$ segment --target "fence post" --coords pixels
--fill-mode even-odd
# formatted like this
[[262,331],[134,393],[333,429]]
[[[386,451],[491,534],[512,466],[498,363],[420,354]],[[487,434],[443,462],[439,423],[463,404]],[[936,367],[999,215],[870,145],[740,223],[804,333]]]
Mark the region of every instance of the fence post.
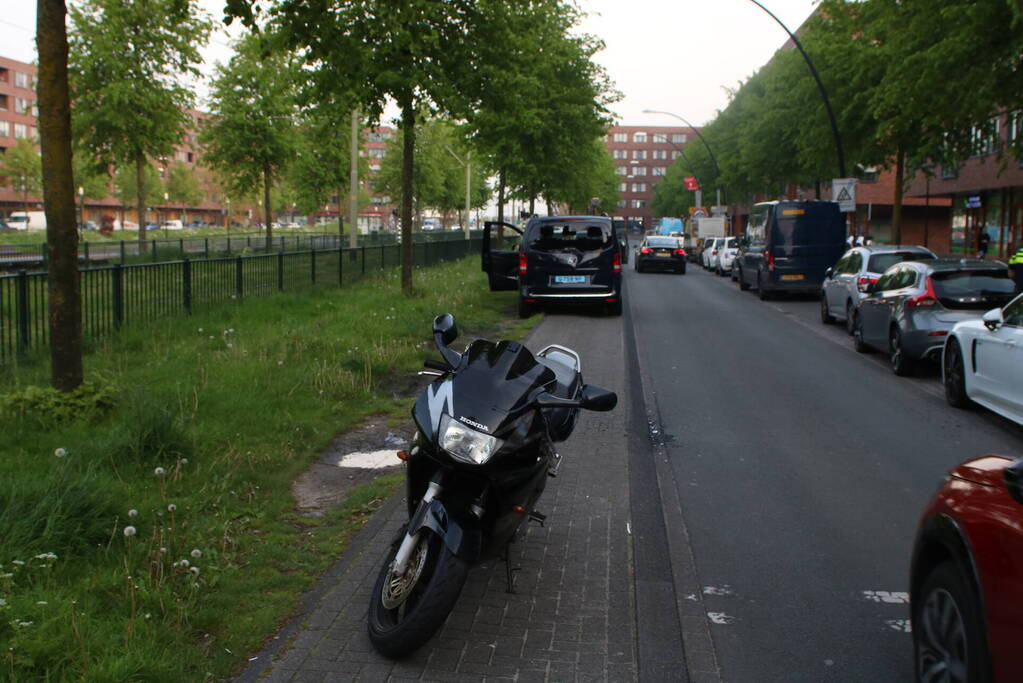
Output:
[[239,300],[243,297],[243,258],[240,254],[236,259],[236,295]]
[[229,235],[226,240],[226,251],[227,255],[231,255],[231,238]]
[[42,264],[44,270],[48,270],[48,243],[43,241],[42,246]]
[[310,254],[311,283],[314,284],[316,283],[316,252],[314,248],[310,248],[309,254]]
[[122,325],[124,317],[123,286],[123,269],[121,264],[114,264],[113,269],[112,288],[113,322],[115,329],[119,329]]
[[156,262],[157,258],[157,244],[155,239],[150,241],[151,249],[151,258],[152,262]]
[[339,288],[343,286],[343,252],[344,248],[339,240],[338,245],[337,251],[338,249],[338,282]]
[[366,248],[364,244],[361,248],[362,256],[362,274],[364,275],[365,274],[366,262]]
[[283,292],[284,286],[284,251],[279,251],[277,255],[277,270],[278,290]]
[[83,240],[84,258],[87,265],[90,259],[89,252],[89,242]]
[[30,325],[29,316],[29,306],[28,275],[25,270],[19,270],[17,280],[16,306],[17,316],[17,352],[22,353],[28,350]]
[[279,237],[280,247],[280,251],[284,251],[285,249],[286,239],[283,235]]
[[120,244],[120,261],[122,265],[125,263],[126,257],[125,241],[121,239]]
[[246,248],[251,248],[251,236],[246,235]]
[[191,312],[192,295],[191,286],[191,274],[190,261],[188,258],[184,258],[182,262],[183,296],[183,305],[186,313],[190,316]]
[[204,258],[209,259],[209,238],[207,237],[208,238],[204,238]]
[[381,242],[380,247],[380,269],[384,271],[385,265],[385,253],[384,251],[385,247]]

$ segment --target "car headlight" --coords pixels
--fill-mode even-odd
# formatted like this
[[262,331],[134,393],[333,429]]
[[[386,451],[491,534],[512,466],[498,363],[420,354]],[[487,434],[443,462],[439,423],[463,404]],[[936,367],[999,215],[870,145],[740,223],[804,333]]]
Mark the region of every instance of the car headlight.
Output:
[[500,448],[502,444],[501,440],[473,429],[452,419],[446,414],[441,417],[440,428],[440,446],[455,459],[470,464],[485,464]]

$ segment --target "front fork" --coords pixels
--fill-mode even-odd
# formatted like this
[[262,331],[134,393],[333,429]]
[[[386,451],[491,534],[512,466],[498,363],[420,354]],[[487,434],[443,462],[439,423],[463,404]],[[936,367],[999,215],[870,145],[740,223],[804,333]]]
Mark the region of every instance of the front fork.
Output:
[[399,547],[392,564],[392,571],[394,575],[400,576],[406,571],[409,560],[418,540],[421,530],[411,531],[413,527],[422,516],[432,501],[442,490],[441,482],[432,479],[426,491],[409,523],[409,529],[406,533]]

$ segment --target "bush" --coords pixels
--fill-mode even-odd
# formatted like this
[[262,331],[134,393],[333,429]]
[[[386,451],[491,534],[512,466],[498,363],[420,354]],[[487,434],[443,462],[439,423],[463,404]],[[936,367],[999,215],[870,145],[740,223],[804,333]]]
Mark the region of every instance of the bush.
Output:
[[86,382],[74,391],[65,393],[51,387],[28,386],[18,391],[0,396],[0,417],[17,422],[32,422],[42,427],[78,419],[93,419],[106,413],[115,406],[116,389],[108,384]]

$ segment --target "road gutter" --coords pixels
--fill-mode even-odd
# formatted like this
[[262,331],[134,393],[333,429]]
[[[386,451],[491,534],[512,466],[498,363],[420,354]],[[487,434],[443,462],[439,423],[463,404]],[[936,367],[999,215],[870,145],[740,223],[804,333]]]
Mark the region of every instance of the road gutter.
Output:
[[663,439],[660,414],[652,388],[651,377],[645,370],[637,350],[635,328],[630,307],[626,307],[624,318],[627,373],[634,378],[630,385],[629,474],[634,553],[639,672],[640,681],[668,680],[697,683],[720,683],[721,675],[707,619],[707,615],[677,486]]

